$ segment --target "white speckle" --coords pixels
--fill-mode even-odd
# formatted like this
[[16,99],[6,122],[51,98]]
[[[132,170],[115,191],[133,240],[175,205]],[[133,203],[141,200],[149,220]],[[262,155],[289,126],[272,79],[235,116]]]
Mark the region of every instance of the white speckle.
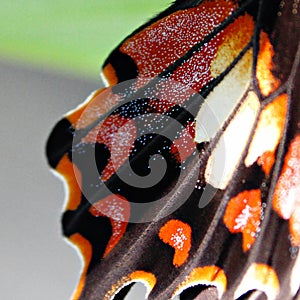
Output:
[[243,209],[241,214],[237,217],[235,221],[236,221],[236,225],[234,227],[235,230],[243,228],[247,225],[248,220],[251,216],[251,207],[247,204],[245,208]]
[[186,242],[187,238],[183,232],[183,230],[182,228],[178,228],[175,234],[172,234],[171,239],[172,242],[174,247],[179,250],[183,250],[184,242],[185,240]]

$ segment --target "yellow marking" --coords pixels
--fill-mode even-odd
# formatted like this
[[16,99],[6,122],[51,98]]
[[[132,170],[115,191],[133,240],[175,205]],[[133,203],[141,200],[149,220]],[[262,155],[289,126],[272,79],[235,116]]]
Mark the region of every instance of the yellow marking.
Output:
[[256,75],[258,82],[259,87],[261,91],[262,95],[267,96],[269,95],[277,89],[280,83],[280,81],[273,75],[272,70],[274,66],[272,59],[274,55],[274,51],[272,46],[266,33],[262,32],[260,38],[260,46],[257,63],[256,70]]
[[[224,30],[225,36],[223,43],[218,47],[216,58],[212,62],[210,70],[211,74],[214,78],[218,77],[231,63],[239,54],[242,50],[248,43],[251,39],[254,32],[254,24],[253,20],[251,16],[247,14],[239,17],[231,24]],[[246,70],[251,64],[252,56],[248,55],[243,61],[243,65],[242,69]]]
[[287,109],[287,94],[282,94],[275,99],[265,107],[261,113],[255,133],[249,148],[248,153],[245,159],[245,164],[247,167],[253,164],[261,156],[268,151],[273,152],[275,151],[281,138],[283,132],[285,121]]

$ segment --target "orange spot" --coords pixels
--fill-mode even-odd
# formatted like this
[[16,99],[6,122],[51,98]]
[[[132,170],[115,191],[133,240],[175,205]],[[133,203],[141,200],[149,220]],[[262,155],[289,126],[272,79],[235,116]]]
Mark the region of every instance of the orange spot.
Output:
[[175,253],[173,259],[173,264],[177,267],[181,266],[187,260],[191,246],[191,228],[189,225],[178,220],[170,220],[160,229],[159,233],[159,237],[164,243],[168,244],[175,249]]
[[260,223],[260,217],[262,209],[261,206],[261,195],[260,190],[252,190],[248,191],[244,191],[240,193],[235,197],[230,200],[227,206],[223,220],[225,225],[231,233],[236,233],[241,232],[243,236],[243,251],[245,252],[250,249],[256,238],[256,233],[259,227]]
[[292,140],[287,151],[281,173],[276,185],[273,201],[273,206],[274,210],[278,213],[281,218],[285,219],[289,219],[289,224],[290,232],[292,237],[291,241],[294,246],[300,246],[300,133]]
[[86,276],[87,270],[91,260],[92,254],[92,247],[89,241],[83,237],[83,236],[78,233],[74,233],[76,234],[71,235],[69,239],[76,246],[77,246],[83,258],[84,263],[83,268],[79,282],[75,291],[73,294],[72,299],[75,300],[79,299],[81,293],[84,287]]
[[272,59],[274,55],[274,51],[269,39],[266,33],[262,32],[260,36],[260,47],[258,55],[258,59],[256,68],[256,75],[258,82],[259,87],[261,91],[262,95],[267,96],[269,95],[277,89],[280,83],[280,82],[272,73],[273,67],[273,63]]
[[268,299],[275,299],[278,294],[280,285],[279,286],[279,281],[275,271],[274,272],[273,268],[265,264],[257,263],[253,263],[249,268],[245,274],[243,278],[241,283],[235,293],[234,298],[237,299],[246,293],[250,290],[258,290],[262,291],[267,295]]
[[134,142],[136,138],[136,129],[135,124],[133,120],[124,118],[119,115],[111,115],[105,119],[103,123],[98,125],[92,130],[89,133],[83,140],[83,142],[92,143],[96,143],[96,142],[104,144],[108,147],[111,155],[108,163],[102,173],[101,178],[103,181],[107,181],[124,163],[128,158],[131,151],[133,147]]
[[81,173],[77,167],[70,161],[67,154],[65,154],[59,162],[56,168],[57,172],[59,172],[64,178],[68,187],[68,201],[65,209],[68,210],[76,210],[79,205],[81,201],[81,186],[82,180]]
[[191,273],[187,276],[186,280],[181,283],[177,288],[173,295],[172,294],[172,298],[182,293],[182,291],[192,286],[201,285],[207,285],[207,286],[211,285],[216,286],[218,290],[219,296],[221,298],[226,289],[227,283],[227,279],[225,274],[223,270],[220,268],[216,266],[206,266],[204,267],[200,267],[193,269]]
[[275,153],[270,151],[266,151],[268,152],[263,153],[263,155],[258,158],[257,163],[261,166],[263,171],[264,171],[266,175],[269,175],[272,168],[274,164],[275,160]]
[[110,86],[114,85],[118,83],[118,79],[116,75],[115,69],[114,68],[111,64],[107,64],[103,69],[103,71],[102,71],[105,78]]
[[[287,110],[287,94],[281,94],[270,103],[263,109],[259,118],[256,130],[248,151],[247,157],[245,159],[245,165],[250,166],[256,161],[262,165],[266,163],[266,166],[263,168],[267,175],[270,171],[273,165],[272,162],[272,154],[274,157],[275,152],[283,133]],[[265,160],[267,157],[268,161]]]
[[109,218],[111,223],[112,229],[112,235],[106,247],[103,257],[106,257],[109,253],[116,245],[125,233],[130,215],[130,204],[126,199],[119,195],[111,195],[95,203],[89,210],[92,215],[96,217],[105,216]]
[[138,270],[126,276],[125,276],[119,280],[112,286],[110,291],[107,292],[104,297],[104,300],[109,300],[113,298],[122,288],[132,283],[133,282],[141,282],[145,284],[147,289],[146,298],[148,298],[148,296],[155,285],[156,283],[156,279],[155,275],[149,272],[144,271],[140,271]]

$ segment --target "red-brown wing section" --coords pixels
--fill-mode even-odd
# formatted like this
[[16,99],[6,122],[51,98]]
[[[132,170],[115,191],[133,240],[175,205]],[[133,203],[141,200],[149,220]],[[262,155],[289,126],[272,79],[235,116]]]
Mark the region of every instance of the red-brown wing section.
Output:
[[[63,219],[64,234],[81,252],[84,262],[81,278],[73,299],[123,299],[137,281],[146,285],[148,299],[170,299],[174,296],[185,299],[252,299],[255,295],[261,299],[296,299],[299,289],[300,258],[298,253],[300,244],[300,153],[299,131],[300,117],[300,15],[297,1],[250,0],[246,1],[187,1],[177,0],[171,7],[135,31],[114,50],[104,63],[103,72],[107,87],[95,92],[79,107],[65,116],[54,128],[47,143],[48,162],[64,179],[69,191]],[[140,178],[150,174],[149,159],[156,154],[163,156],[166,166],[165,174],[158,183],[143,188],[122,181],[121,174],[131,174],[132,169]],[[131,222],[135,211],[135,204],[153,203],[165,196],[162,207],[152,205],[156,217],[146,222]],[[139,122],[154,113],[156,118],[146,122],[153,132],[146,132]],[[181,126],[175,133],[169,119],[175,119]],[[210,108],[218,122],[214,125],[208,114]],[[156,87],[154,96],[148,96],[147,90]],[[133,79],[124,89],[119,87],[121,83]],[[140,218],[151,215],[151,211],[142,211]],[[156,84],[157,77],[164,80]]]

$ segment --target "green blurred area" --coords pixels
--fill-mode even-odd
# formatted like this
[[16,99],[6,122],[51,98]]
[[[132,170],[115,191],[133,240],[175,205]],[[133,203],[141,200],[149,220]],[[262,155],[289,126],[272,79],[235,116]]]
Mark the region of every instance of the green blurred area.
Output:
[[47,1],[43,0],[11,1],[0,0],[0,59],[17,61],[45,67],[60,72],[71,73],[81,76],[94,77],[98,75],[103,62],[112,49],[124,38],[140,25],[164,9],[170,4],[171,0],[102,0],[94,1],[84,0]]

